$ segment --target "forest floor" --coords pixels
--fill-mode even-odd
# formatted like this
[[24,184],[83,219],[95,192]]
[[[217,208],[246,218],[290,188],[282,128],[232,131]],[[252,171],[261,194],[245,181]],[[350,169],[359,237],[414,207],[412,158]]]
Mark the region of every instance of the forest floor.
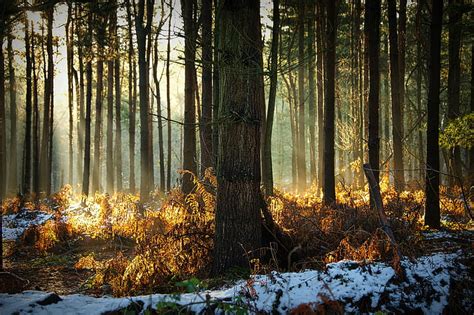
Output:
[[[205,273],[197,271],[208,263],[211,255],[204,250],[206,244],[192,248],[186,246],[186,240],[169,241],[167,247],[155,248],[164,241],[159,235],[192,230],[195,234],[202,234],[198,227],[209,229],[207,220],[183,227],[193,216],[167,222],[163,215],[157,223],[150,224],[150,218],[157,218],[157,213],[148,209],[133,209],[144,214],[143,222],[138,216],[131,219],[112,211],[123,203],[100,198],[90,205],[86,206],[56,198],[54,202],[12,210],[6,209],[3,219],[5,273],[0,273],[0,286],[5,293],[0,293],[0,314],[59,314],[74,313],[91,314],[138,313],[220,313],[285,313],[302,314],[377,313],[471,314],[474,309],[474,232],[471,222],[453,214],[454,210],[443,213],[443,227],[439,232],[405,224],[398,228],[395,220],[391,220],[403,257],[398,257],[385,240],[379,236],[380,228],[366,226],[362,232],[352,226],[343,228],[347,222],[334,225],[339,214],[329,223],[310,229],[329,229],[304,245],[304,239],[297,240],[307,248],[321,238],[321,255],[309,250],[300,254],[298,265],[287,269],[273,265],[253,267],[250,273],[237,270],[231,275],[218,279],[206,279]],[[173,208],[172,214],[179,216],[180,196],[169,196],[167,201],[150,206],[163,209]],[[304,206],[300,204],[291,206],[292,199],[287,196],[284,204],[302,215]],[[289,221],[288,217],[278,218],[278,212],[273,209],[275,219]],[[122,198],[122,202],[130,206],[136,202]],[[203,206],[205,197],[195,200]],[[10,279],[10,274],[16,275],[22,280]],[[298,220],[303,233],[309,232]],[[203,261],[201,266],[189,266]],[[386,208],[390,211],[390,200]]]

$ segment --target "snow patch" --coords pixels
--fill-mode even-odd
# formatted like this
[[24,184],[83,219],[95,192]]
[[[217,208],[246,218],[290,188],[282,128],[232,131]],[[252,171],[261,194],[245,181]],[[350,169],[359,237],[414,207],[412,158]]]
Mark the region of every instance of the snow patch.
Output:
[[16,214],[6,215],[2,216],[3,232],[3,240],[15,240],[19,238],[25,231],[29,227],[33,225],[42,225],[47,221],[53,218],[54,215],[39,211],[22,211]]
[[[158,302],[166,302],[181,306],[190,311],[201,312],[211,305],[239,305],[251,313],[256,313],[256,311],[286,313],[302,304],[308,303],[314,306],[326,300],[340,301],[348,313],[374,312],[380,310],[387,312],[399,311],[406,312],[420,310],[426,314],[441,314],[448,303],[450,283],[453,276],[466,268],[455,261],[462,256],[462,252],[449,254],[439,253],[434,255],[422,257],[414,261],[405,259],[401,262],[407,278],[402,282],[397,278],[394,270],[390,265],[380,262],[365,264],[347,260],[329,264],[325,271],[308,270],[301,272],[283,273],[273,272],[267,275],[256,275],[245,281],[241,280],[228,288],[176,295],[177,294],[160,294],[123,298],[102,297],[98,298],[78,294],[63,296],[59,303],[42,306],[36,303],[47,297],[49,292],[27,291],[16,295],[0,294],[0,313],[7,314],[17,312],[21,314],[32,312],[36,314],[96,314],[123,309],[135,302],[143,305],[143,310],[148,307],[157,308]],[[365,309],[361,311],[362,303]]]

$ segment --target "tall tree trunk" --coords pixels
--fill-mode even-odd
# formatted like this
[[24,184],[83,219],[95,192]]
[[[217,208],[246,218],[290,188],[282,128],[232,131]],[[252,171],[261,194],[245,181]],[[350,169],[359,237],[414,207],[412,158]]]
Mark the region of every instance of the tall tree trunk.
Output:
[[[362,98],[361,71],[362,66],[361,57],[363,55],[361,41],[361,35],[360,28],[362,9],[361,0],[356,0],[354,11],[355,16],[354,23],[354,42],[355,40],[354,49],[354,92],[354,109],[357,122],[356,131],[357,129],[357,149],[354,150],[356,155],[354,160],[358,160],[362,163],[364,160],[364,114]],[[356,171],[357,181],[357,186],[359,187],[363,186],[364,176],[361,165]]]
[[[94,138],[94,158],[92,180],[92,188],[91,190],[93,194],[97,191],[101,191],[100,165],[101,161],[101,154],[102,126],[103,88],[103,62],[101,54],[99,54],[97,62],[96,87],[95,117]],[[99,51],[101,46],[99,43],[98,47]]]
[[[372,166],[374,176],[378,185],[379,179],[379,103],[380,81],[379,59],[380,41],[380,33],[381,5],[380,0],[366,0],[365,22],[368,27],[369,71],[369,98],[368,102],[369,112],[369,137],[368,141],[369,161],[371,168]],[[371,193],[371,206],[375,205],[374,197]]]
[[[416,14],[415,19],[415,37],[417,41],[416,48],[416,58],[417,62],[416,77],[416,107],[417,117],[421,117],[422,113],[422,91],[423,69],[422,47],[421,24],[421,16],[424,2],[420,0],[417,4]],[[422,128],[418,127],[417,138],[418,162],[419,160],[418,166],[419,170],[418,175],[418,179],[421,181],[424,177],[424,172],[423,170],[425,161],[424,157],[423,138]]]
[[6,193],[7,181],[6,152],[6,124],[5,101],[5,90],[4,57],[3,50],[5,22],[2,20],[0,20],[1,25],[0,26],[0,200],[5,197]]
[[[219,129],[217,120],[218,116],[219,108],[219,95],[220,91],[219,86],[219,70],[217,65],[218,63],[218,53],[217,49],[218,45],[219,29],[219,23],[215,22],[214,24],[213,41],[214,46],[213,49],[213,72],[212,76],[213,84],[212,91],[213,89],[213,105],[212,112],[213,122],[212,137],[213,145],[212,143],[213,153],[213,162],[216,166],[217,157]],[[213,0],[215,10],[215,21],[217,21],[220,13],[220,7],[218,4],[218,0]]]
[[109,59],[107,62],[107,112],[106,157],[106,191],[109,193],[113,193],[115,180],[114,175],[114,149],[113,147],[114,143],[113,139],[114,103],[114,88],[115,90],[114,81],[114,60],[110,57],[114,52],[114,44],[115,38],[114,36],[116,25],[114,12],[109,13],[108,38],[110,50],[109,53]]
[[[83,195],[88,196],[89,194],[90,175],[91,137],[91,121],[92,99],[92,59],[88,58],[86,65],[86,79],[87,83],[86,90],[85,115],[85,121],[84,128],[85,132],[84,141],[84,161],[83,163],[84,167],[83,171],[82,192]],[[92,38],[93,34],[92,30],[93,26],[92,24],[93,20],[92,4],[89,4],[88,21],[88,32],[85,43],[87,51],[91,56],[93,55],[92,46]]]
[[[84,70],[83,47],[84,44],[79,42],[75,45],[77,45],[77,52],[79,67],[79,71],[78,75],[75,71],[76,88],[77,108],[77,145],[78,159],[77,163],[78,175],[78,181],[82,181],[83,169],[84,144],[85,124],[85,95]],[[76,23],[76,27],[77,39],[85,36],[84,26],[77,21]],[[82,10],[83,6],[76,4],[75,11],[77,17],[79,14],[79,10]]]
[[[471,80],[470,101],[470,109],[471,113],[474,112],[474,44],[471,44]],[[474,147],[469,148],[469,166],[470,174],[474,174]],[[471,186],[473,186],[474,182],[473,184],[471,179]]]
[[115,132],[115,149],[114,153],[115,161],[114,161],[116,184],[116,191],[120,192],[123,190],[122,167],[123,169],[122,160],[122,139],[121,104],[122,98],[121,90],[120,55],[120,45],[118,36],[117,15],[117,9],[115,9],[113,14],[114,24],[114,34],[113,32],[114,39],[113,44],[116,57],[114,60],[114,74],[115,96],[115,123],[116,127]]
[[398,42],[396,10],[396,0],[388,0],[389,39],[390,43],[390,76],[392,104],[392,127],[394,167],[394,179],[395,189],[399,192],[403,190],[405,183],[404,179],[403,146],[403,132],[401,100],[400,85],[401,80],[400,75]]
[[279,0],[273,0],[273,27],[272,34],[271,53],[270,76],[270,87],[268,105],[267,116],[265,128],[265,139],[263,145],[263,161],[262,168],[263,182],[265,193],[268,196],[273,195],[273,178],[272,155],[272,136],[274,116],[275,109],[277,82],[278,58],[278,53],[280,25],[280,21]]
[[440,70],[441,64],[440,59],[442,22],[443,2],[439,1],[433,0],[432,5],[430,31],[430,42],[431,44],[429,62],[429,79],[428,100],[427,109],[428,113],[427,132],[426,187],[425,188],[426,199],[425,208],[425,224],[433,228],[440,228],[440,222],[439,185],[439,169],[440,165],[439,158],[439,112],[440,100],[439,96],[440,90]]
[[17,115],[16,92],[16,81],[14,61],[13,49],[12,45],[13,37],[13,33],[12,26],[10,26],[8,37],[7,46],[8,56],[9,78],[10,114],[10,131],[11,135],[10,142],[10,162],[8,167],[9,169],[8,176],[9,174],[9,191],[13,194],[18,191],[17,182],[17,172],[18,174],[17,165]]
[[[197,169],[196,162],[196,138],[195,121],[196,111],[194,95],[195,96],[193,77],[195,56],[195,27],[193,18],[194,6],[192,1],[182,1],[181,3],[182,9],[182,13],[184,21],[185,45],[185,88],[184,123],[183,159],[183,169],[196,174]],[[186,195],[193,190],[194,186],[191,175],[187,173],[183,175],[182,190]]]
[[212,0],[202,0],[202,57],[203,61],[202,74],[202,112],[200,124],[201,138],[201,174],[203,175],[206,168],[214,166],[213,142],[212,135],[213,132],[211,123],[212,123],[213,98],[212,75]]
[[130,0],[126,0],[126,5],[127,12],[128,34],[128,100],[129,108],[128,106],[129,114],[129,189],[132,194],[135,193],[136,186],[135,173],[135,145],[136,123],[136,119],[135,115],[136,111],[136,66],[134,58],[134,49],[132,29],[132,17]]
[[170,1],[170,10],[168,24],[168,30],[166,60],[166,88],[167,110],[167,120],[168,118],[167,125],[167,164],[166,168],[167,172],[166,189],[169,191],[171,188],[171,163],[172,153],[171,149],[172,143],[171,113],[171,104],[170,81],[170,61],[171,43],[170,45],[171,37],[171,25],[173,8],[172,7],[172,1]]
[[298,110],[299,108],[298,123],[299,127],[298,132],[298,149],[297,154],[298,176],[298,191],[303,192],[306,188],[307,181],[306,178],[306,155],[305,144],[306,140],[305,135],[305,107],[304,72],[305,68],[304,39],[304,27],[305,5],[303,0],[298,0],[298,13],[297,17],[298,21]]
[[69,132],[68,139],[69,137],[68,158],[68,180],[69,184],[73,185],[73,129],[74,131],[73,124],[74,123],[73,116],[73,51],[73,35],[74,31],[72,21],[72,4],[68,4],[68,8],[67,21],[65,26],[66,36],[66,51],[67,67],[68,89],[68,99],[69,121]]
[[158,127],[159,156],[159,162],[160,184],[160,190],[165,192],[165,173],[164,156],[163,133],[163,128],[162,109],[160,87],[160,83],[158,79],[158,61],[159,57],[158,50],[158,42],[159,32],[157,32],[155,36],[154,46],[153,63],[153,76],[156,92],[157,111]]
[[[147,38],[150,34],[152,19],[154,0],[138,0],[138,12],[135,12],[135,25],[137,38],[138,54],[139,82],[140,114],[140,147],[141,151],[140,170],[140,198],[142,202],[149,200],[149,194],[152,189],[151,183],[153,179],[151,155],[151,136],[149,111],[150,107],[149,104],[148,77],[149,73],[147,55]],[[146,23],[144,26],[145,10],[146,12]]]
[[220,274],[234,266],[247,267],[249,263],[245,254],[248,251],[253,251],[261,246],[261,228],[260,209],[262,202],[260,188],[260,126],[263,86],[261,86],[262,66],[261,61],[262,47],[259,8],[259,1],[250,0],[237,2],[222,1],[219,17],[219,52],[232,58],[219,59],[219,69],[220,87],[222,92],[219,116],[219,138],[220,136],[217,177],[218,183],[217,189],[216,226],[213,273]]
[[335,172],[334,168],[335,152],[334,148],[335,118],[335,75],[336,71],[335,67],[336,55],[336,44],[337,22],[336,4],[332,1],[329,1],[326,6],[327,10],[327,17],[326,60],[326,85],[324,116],[324,134],[325,138],[324,143],[324,153],[323,194],[324,196],[323,201],[327,204],[332,203],[336,201],[335,192]]
[[316,183],[317,179],[316,172],[317,174],[316,159],[316,141],[315,137],[316,119],[316,92],[315,71],[316,67],[315,62],[315,23],[316,16],[315,9],[315,3],[311,3],[309,6],[310,11],[309,14],[310,17],[308,23],[308,38],[307,42],[309,62],[308,67],[309,106],[309,130],[310,152],[310,166],[311,184]]
[[324,55],[323,41],[324,27],[324,23],[323,19],[324,13],[323,3],[319,1],[316,4],[317,14],[318,12],[317,25],[316,39],[317,49],[317,78],[318,100],[318,108],[317,112],[318,118],[318,185],[320,188],[323,187],[323,170],[324,166],[323,163],[324,157],[323,159],[324,135],[324,67],[323,59]]
[[37,198],[40,191],[40,125],[40,118],[38,98],[38,84],[36,68],[36,64],[35,43],[36,43],[34,30],[32,21],[31,26],[31,48],[32,64],[33,86],[33,152],[33,191],[35,195],[35,198]]
[[31,150],[32,116],[32,66],[31,61],[32,57],[30,45],[29,22],[25,15],[24,21],[25,27],[25,45],[26,67],[26,88],[25,111],[26,117],[25,128],[23,169],[22,194],[28,195],[31,191]]
[[[448,83],[448,120],[453,120],[460,116],[460,53],[461,45],[462,23],[462,10],[459,6],[463,5],[463,0],[450,0],[448,13],[449,15],[449,39],[448,56],[449,60]],[[459,182],[454,179],[462,175],[461,166],[461,159],[460,148],[457,146],[451,150],[450,155],[451,172],[453,176],[448,177],[451,186],[453,186]]]
[[43,123],[42,138],[40,158],[40,183],[42,191],[49,195],[51,191],[51,179],[52,143],[49,142],[52,140],[52,128],[53,106],[52,102],[53,98],[53,75],[54,77],[53,48],[52,30],[53,22],[53,9],[52,7],[46,10],[47,26],[47,38],[46,42],[47,58],[45,62],[47,68],[44,87],[44,110]]

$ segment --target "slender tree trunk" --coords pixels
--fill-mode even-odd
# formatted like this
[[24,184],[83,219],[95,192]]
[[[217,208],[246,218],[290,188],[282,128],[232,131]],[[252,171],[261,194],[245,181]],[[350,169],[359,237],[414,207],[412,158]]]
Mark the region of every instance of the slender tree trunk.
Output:
[[115,123],[116,127],[115,132],[115,148],[114,155],[115,159],[114,163],[115,169],[116,186],[116,190],[119,192],[123,190],[123,185],[122,170],[123,166],[122,161],[122,131],[121,112],[122,104],[121,106],[122,98],[121,89],[120,56],[119,58],[120,48],[118,35],[117,16],[117,9],[115,9],[113,14],[114,22],[114,40],[113,42],[114,46],[114,50],[117,57],[114,60],[114,69],[115,101]]
[[200,122],[201,166],[201,174],[203,175],[206,168],[214,166],[213,141],[212,136],[213,132],[211,123],[212,123],[213,98],[212,75],[212,0],[202,0],[202,57],[203,61],[202,72],[202,112]]
[[273,28],[272,33],[271,54],[270,77],[270,87],[266,122],[265,139],[263,144],[264,148],[263,153],[264,154],[262,168],[263,182],[265,193],[268,196],[273,195],[273,178],[272,155],[272,136],[274,116],[275,109],[277,82],[278,58],[278,53],[280,25],[280,21],[279,0],[273,0]]
[[[462,27],[462,12],[459,6],[463,5],[463,0],[450,0],[448,13],[449,15],[449,39],[448,56],[449,60],[448,83],[448,120],[453,120],[460,116],[460,56]],[[462,176],[461,165],[461,159],[460,148],[457,146],[450,151],[450,156],[449,160],[451,165],[450,170],[453,176],[448,177],[451,187],[459,183],[454,178]]]
[[427,140],[426,181],[425,192],[426,196],[425,211],[425,224],[433,228],[440,228],[440,222],[439,185],[439,169],[440,165],[439,158],[439,112],[440,100],[439,96],[440,90],[440,70],[441,64],[440,60],[442,20],[443,5],[442,1],[433,0],[432,5],[430,31],[430,41],[431,45],[429,63],[429,78],[428,101],[427,108],[428,112],[427,133]]
[[3,48],[5,28],[4,22],[2,19],[0,27],[0,92],[0,200],[4,198],[6,194],[7,178],[6,155],[6,125],[5,102],[5,88],[4,59]]
[[[368,27],[369,71],[369,98],[368,102],[369,112],[369,138],[368,142],[369,156],[369,163],[373,170],[373,174],[378,185],[379,179],[379,103],[380,81],[379,59],[380,41],[380,33],[381,5],[380,0],[366,0],[365,22]],[[371,193],[371,205],[375,206],[374,197]]]
[[31,61],[32,57],[30,45],[29,22],[25,15],[25,46],[26,68],[26,90],[25,109],[26,119],[25,126],[24,149],[23,169],[22,194],[28,195],[31,191],[31,150],[32,116],[32,66]]
[[128,100],[129,108],[128,106],[129,114],[129,169],[129,189],[132,194],[135,193],[136,186],[135,173],[135,149],[136,119],[135,115],[136,111],[136,66],[134,58],[134,49],[132,29],[132,17],[130,0],[126,0],[126,4],[127,12],[128,34]]
[[52,102],[53,96],[53,73],[54,69],[53,56],[53,41],[52,37],[53,15],[53,8],[51,8],[46,11],[47,23],[47,41],[46,39],[47,61],[45,57],[45,64],[47,68],[44,87],[44,110],[43,123],[42,138],[40,158],[40,183],[42,191],[49,195],[51,191],[51,179],[52,143],[49,142],[52,140],[52,128],[53,106]]
[[309,63],[308,70],[309,105],[309,120],[310,164],[311,184],[316,183],[317,179],[316,172],[317,174],[316,159],[316,138],[315,134],[316,122],[316,92],[315,71],[316,67],[315,62],[316,55],[315,46],[315,22],[316,18],[315,7],[315,3],[311,3],[309,6],[310,11],[309,14],[310,18],[308,22],[308,38],[307,42]]
[[[192,1],[182,1],[181,3],[184,22],[185,44],[185,77],[184,126],[183,157],[183,169],[196,174],[197,169],[196,162],[196,139],[195,122],[196,110],[194,97],[195,95],[193,79],[195,52],[195,27],[193,17],[194,8]],[[183,174],[182,191],[186,194],[190,193],[193,189],[194,185],[190,174]]]
[[157,32],[155,38],[154,46],[153,65],[153,76],[156,92],[157,111],[158,127],[159,156],[159,162],[160,184],[160,190],[165,192],[165,174],[164,155],[163,134],[163,130],[162,109],[160,87],[160,83],[158,79],[158,61],[159,57],[158,52],[158,40],[159,32]]
[[400,85],[401,80],[400,75],[398,42],[396,10],[396,0],[388,0],[389,39],[390,43],[390,70],[392,106],[392,127],[394,167],[394,179],[395,189],[399,192],[403,190],[405,184],[403,167],[404,169],[403,156],[403,128]]
[[[470,101],[470,113],[474,112],[474,44],[471,44],[471,80]],[[474,147],[469,148],[469,166],[470,174],[474,174]],[[473,186],[472,179],[471,181],[471,186]]]
[[327,4],[327,29],[326,64],[326,85],[324,118],[324,133],[325,137],[324,146],[324,153],[323,194],[324,196],[323,201],[327,204],[332,203],[336,201],[335,192],[335,176],[334,163],[335,155],[334,149],[335,117],[335,75],[336,71],[335,67],[336,55],[336,47],[337,19],[336,6],[335,2],[329,1]]
[[[85,124],[84,128],[85,132],[84,143],[84,163],[82,187],[82,194],[88,197],[89,193],[90,173],[90,160],[91,152],[90,148],[91,144],[91,120],[92,98],[92,59],[88,58],[86,65],[86,79],[87,83],[86,90],[85,115]],[[88,21],[88,33],[86,39],[86,48],[92,56],[92,32],[93,24],[92,26],[93,19],[92,4],[89,4]]]
[[[137,37],[139,78],[140,117],[140,147],[141,151],[140,172],[140,198],[142,202],[149,200],[149,194],[152,189],[152,180],[153,175],[152,170],[151,152],[152,148],[150,147],[151,141],[151,136],[149,111],[148,74],[149,76],[147,54],[147,38],[150,34],[153,10],[152,9],[154,2],[153,0],[139,0],[138,5],[138,12],[135,12],[135,25]],[[146,23],[144,26],[145,10],[146,8]]]
[[72,26],[72,5],[68,3],[68,12],[67,21],[65,26],[66,36],[66,51],[67,67],[68,89],[68,99],[69,121],[69,132],[68,139],[69,137],[68,158],[68,180],[71,185],[74,183],[73,178],[73,122],[73,80],[73,36],[74,30]]
[[9,169],[9,191],[13,194],[18,191],[17,171],[17,115],[16,92],[16,80],[14,60],[13,49],[12,44],[13,38],[12,27],[10,26],[7,43],[7,44],[9,75],[10,116],[10,132],[11,136],[10,141],[10,162],[8,167]]
[[[77,44],[77,52],[79,67],[79,74],[76,73],[76,87],[77,109],[77,127],[78,161],[78,181],[82,180],[83,170],[84,145],[85,123],[85,94],[84,71],[83,48],[83,43],[78,42]],[[76,25],[77,36],[78,40],[81,36],[85,36],[83,25],[78,22],[77,20]],[[84,7],[76,3],[76,16],[80,15],[78,11]],[[77,80],[79,82],[78,87],[77,84]]]
[[171,25],[173,8],[172,7],[172,1],[170,1],[170,10],[168,24],[168,31],[166,59],[166,87],[167,109],[167,159],[166,174],[167,172],[166,189],[169,191],[171,188],[171,164],[172,152],[171,150],[172,142],[171,113],[171,104],[170,81],[170,57],[171,47],[170,43],[171,39]]
[[40,129],[40,118],[38,98],[38,84],[36,68],[36,64],[35,43],[36,43],[34,30],[32,21],[31,26],[31,39],[32,37],[31,46],[32,65],[33,85],[33,149],[33,191],[35,195],[35,198],[37,198],[40,191]]
[[[97,191],[101,191],[100,165],[101,159],[102,126],[103,88],[103,61],[100,52],[97,60],[96,89],[95,116],[94,139],[94,159],[92,179],[92,187],[91,192],[94,193]],[[101,46],[99,43],[98,47],[99,51]]]
[[305,68],[304,39],[304,27],[305,5],[303,0],[298,0],[298,12],[297,16],[298,22],[298,110],[298,123],[299,127],[298,132],[298,149],[297,154],[298,176],[298,191],[303,192],[306,188],[306,159],[305,144],[306,140],[305,135],[305,107],[304,72]]
[[[260,208],[263,202],[260,190],[260,126],[263,86],[261,85],[262,67],[261,61],[262,47],[259,10],[260,2],[253,0],[245,0],[237,3],[226,1],[221,3],[221,11],[219,17],[219,50],[226,56],[235,56],[219,62],[220,87],[222,92],[219,116],[220,125],[219,138],[219,151],[217,175],[218,184],[217,188],[216,227],[213,270],[213,274],[220,274],[235,266],[248,267],[249,263],[246,252],[255,250],[261,246],[261,229]],[[239,113],[245,113],[246,117],[243,120]]]
[[[106,191],[109,193],[113,193],[115,180],[114,175],[114,149],[113,147],[114,143],[113,139],[114,105],[114,88],[115,90],[114,81],[114,60],[109,58],[107,65],[107,112],[106,157]],[[114,14],[112,11],[109,15],[108,36],[110,50],[109,52],[109,56],[114,53],[114,43],[115,23]]]
[[318,108],[317,112],[318,118],[318,183],[319,187],[323,187],[323,172],[324,164],[323,166],[324,129],[324,71],[323,59],[325,52],[324,53],[323,42],[322,38],[324,33],[323,10],[324,12],[323,3],[319,1],[316,3],[318,16],[317,21],[316,43],[317,45],[317,78],[318,100]]
[[[214,46],[213,49],[213,71],[212,76],[213,84],[212,88],[213,92],[213,104],[212,113],[213,121],[212,138],[213,160],[213,164],[216,166],[217,157],[218,153],[218,132],[219,130],[217,118],[218,118],[219,106],[219,97],[220,93],[219,84],[219,79],[218,58],[218,48],[219,27],[219,23],[215,22],[214,24],[213,41]],[[220,7],[217,0],[213,0],[215,16],[215,21],[217,21],[220,13]]]

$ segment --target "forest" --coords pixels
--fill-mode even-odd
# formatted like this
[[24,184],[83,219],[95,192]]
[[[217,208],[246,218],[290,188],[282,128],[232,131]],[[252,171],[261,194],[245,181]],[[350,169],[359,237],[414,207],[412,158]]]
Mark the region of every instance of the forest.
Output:
[[0,0],[0,314],[473,314],[474,302],[474,2],[468,0]]

